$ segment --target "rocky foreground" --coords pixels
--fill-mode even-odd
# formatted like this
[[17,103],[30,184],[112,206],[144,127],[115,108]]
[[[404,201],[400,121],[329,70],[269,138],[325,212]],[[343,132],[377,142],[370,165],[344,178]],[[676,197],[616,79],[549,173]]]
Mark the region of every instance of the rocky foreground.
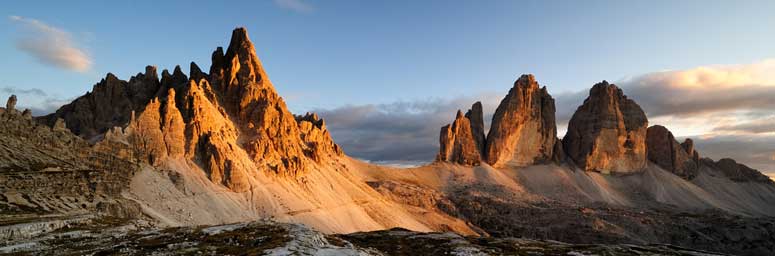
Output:
[[105,219],[97,221],[67,225],[52,232],[20,242],[8,241],[0,243],[0,254],[29,255],[462,255],[673,255],[720,255],[712,253],[665,245],[638,245],[570,244],[554,241],[511,238],[487,238],[465,237],[452,233],[420,233],[402,229],[356,233],[344,235],[326,235],[299,224],[287,224],[268,221],[220,225],[159,229],[155,228],[136,230],[136,225],[120,219]]

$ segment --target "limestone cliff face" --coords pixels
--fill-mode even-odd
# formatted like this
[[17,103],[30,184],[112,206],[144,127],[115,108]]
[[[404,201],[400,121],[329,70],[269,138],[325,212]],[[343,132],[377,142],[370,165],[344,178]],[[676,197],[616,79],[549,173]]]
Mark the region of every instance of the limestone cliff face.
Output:
[[478,165],[482,160],[495,167],[510,166],[524,166],[552,162],[559,162],[563,153],[556,137],[555,112],[554,100],[548,93],[545,87],[541,88],[535,79],[533,75],[523,75],[515,82],[513,87],[497,108],[493,118],[489,133],[485,137],[482,107],[480,102],[475,103],[469,111],[464,116],[459,112],[454,122],[450,125],[442,127],[440,137],[440,151],[437,157],[437,161],[444,161],[467,165]]
[[[440,137],[440,151],[436,158],[437,161],[442,161],[474,166],[480,164],[482,159],[480,151],[483,146],[477,140],[477,135],[473,132],[480,127],[483,127],[483,123],[475,124],[470,120],[468,116],[474,117],[481,116],[481,104],[479,103],[474,105],[467,116],[464,116],[461,111],[458,111],[455,119],[452,124],[449,124],[441,128]],[[477,120],[481,123],[481,118]]]
[[487,136],[486,153],[487,162],[493,166],[523,166],[549,162],[554,158],[556,138],[555,109],[554,100],[548,93],[545,87],[541,88],[533,75],[522,75],[514,84],[514,86],[500,103],[495,112],[490,130]]
[[[307,154],[319,160],[319,154],[341,154],[341,150],[333,143],[327,133],[321,134],[317,139],[325,140],[319,144],[302,141],[302,133],[299,125],[307,125],[303,122],[297,122],[295,117],[289,112],[283,99],[277,95],[271,82],[267,76],[244,29],[238,29],[233,32],[230,45],[224,54],[220,47],[212,54],[211,81],[212,86],[222,97],[222,101],[227,112],[236,119],[241,132],[239,141],[245,141],[241,145],[255,162],[270,167],[275,173],[295,175],[304,170],[307,164],[303,159]],[[311,145],[316,148],[314,153],[305,153]],[[304,129],[309,130],[309,126]]]
[[483,108],[481,102],[475,102],[470,109],[466,112],[465,117],[470,121],[471,125],[471,129],[474,139],[475,143],[480,154],[484,154],[486,142],[486,137],[484,129],[484,125]]
[[20,111],[16,109],[16,96],[11,96],[4,108],[0,107],[0,192],[0,211],[5,218],[13,219],[14,215],[25,216],[64,216],[71,214],[97,213],[116,214],[113,209],[121,208],[119,215],[111,216],[127,218],[134,203],[121,196],[121,192],[129,186],[131,177],[139,168],[132,159],[131,150],[126,144],[98,143],[94,145],[71,133],[64,124],[62,119],[55,120],[55,126],[51,127],[41,124],[33,119],[28,110]]
[[647,159],[646,154],[646,137],[648,122],[644,112],[635,102],[624,95],[621,89],[604,81],[593,86],[588,97],[573,115],[569,123],[567,132],[562,141],[565,153],[575,162],[577,166],[587,171],[597,171],[605,173],[624,173],[637,171],[645,167]]
[[316,113],[307,113],[303,116],[294,116],[299,126],[302,141],[306,144],[307,147],[304,151],[305,155],[313,160],[320,161],[324,160],[327,156],[327,154],[342,155],[343,153],[342,149],[332,141],[323,119],[318,117]]
[[[698,161],[694,158],[697,153],[693,148],[693,144],[690,148],[686,148],[677,142],[671,132],[663,126],[656,125],[648,128],[646,142],[648,159],[666,170],[670,171],[675,174],[689,180],[694,178],[698,173],[699,168]],[[691,144],[691,140],[686,144]]]
[[329,159],[343,154],[341,148],[333,142],[323,120],[312,114],[296,117],[289,112],[283,100],[275,91],[259,60],[244,28],[234,29],[228,50],[224,53],[220,47],[212,54],[213,64],[208,75],[193,62],[190,66],[190,78],[183,73],[178,65],[171,74],[165,69],[159,79],[154,68],[149,67],[145,73],[134,77],[128,82],[122,81],[110,74],[90,92],[41,120],[48,123],[61,116],[73,132],[88,139],[103,133],[108,139],[125,141],[133,146],[139,158],[153,165],[161,165],[171,159],[185,159],[200,165],[214,183],[222,184],[236,191],[246,191],[250,189],[248,179],[251,172],[268,172],[279,176],[296,177],[305,174],[314,164],[323,164]]

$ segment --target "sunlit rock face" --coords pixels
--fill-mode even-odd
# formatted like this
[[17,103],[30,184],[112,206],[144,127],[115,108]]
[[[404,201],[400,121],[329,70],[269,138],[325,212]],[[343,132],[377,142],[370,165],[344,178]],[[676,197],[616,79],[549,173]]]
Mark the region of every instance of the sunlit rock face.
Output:
[[514,166],[525,166],[553,162],[557,162],[561,159],[562,151],[556,136],[555,111],[554,100],[548,93],[545,87],[541,88],[533,75],[523,75],[515,82],[513,87],[502,101],[495,111],[489,132],[485,137],[482,107],[480,102],[475,103],[464,117],[460,111],[452,125],[442,127],[440,137],[440,152],[436,160],[468,165],[478,165],[482,160],[495,167]]
[[[436,159],[438,161],[450,162],[465,165],[479,165],[482,159],[481,154],[482,145],[484,136],[482,130],[483,128],[481,103],[476,102],[464,117],[461,111],[457,112],[456,117],[453,123],[442,127],[440,133],[440,151]],[[480,123],[474,123],[475,120]]]
[[647,139],[646,139],[648,159],[663,168],[685,179],[692,179],[697,175],[699,167],[698,156],[697,152],[693,148],[693,142],[687,139],[685,147],[678,143],[671,132],[663,126],[657,125],[647,128]]
[[624,95],[621,89],[604,81],[593,86],[588,97],[573,115],[568,125],[568,130],[562,141],[565,153],[572,159],[579,168],[588,171],[594,171],[606,173],[627,173],[639,171],[646,166],[646,137],[648,122],[645,114],[638,104]]
[[493,166],[524,166],[553,161],[555,154],[556,132],[554,99],[548,93],[546,87],[540,87],[533,75],[523,75],[515,82],[513,87],[499,105],[494,114],[490,130],[487,136],[486,153],[487,162]]
[[165,69],[159,81],[155,68],[148,67],[145,74],[139,74],[126,83],[110,74],[89,93],[64,106],[55,113],[40,119],[46,123],[61,117],[74,132],[86,138],[92,138],[107,131],[106,138],[125,140],[133,146],[142,160],[154,165],[161,165],[170,159],[186,159],[198,164],[204,170],[211,181],[228,187],[235,191],[246,191],[250,189],[248,179],[252,172],[261,171],[285,177],[297,177],[303,175],[313,165],[343,154],[341,148],[333,142],[323,120],[312,114],[297,117],[289,112],[282,98],[278,96],[264,70],[245,29],[239,28],[233,31],[230,45],[225,53],[219,46],[212,55],[212,66],[209,74],[203,73],[195,63],[191,63],[190,78],[183,74],[179,66],[171,74]]

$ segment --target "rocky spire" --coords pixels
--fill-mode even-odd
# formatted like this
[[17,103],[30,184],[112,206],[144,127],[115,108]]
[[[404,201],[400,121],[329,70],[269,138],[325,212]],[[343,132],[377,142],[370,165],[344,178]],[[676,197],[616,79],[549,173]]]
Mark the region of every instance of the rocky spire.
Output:
[[489,164],[497,167],[506,165],[517,166],[523,166],[548,162],[554,160],[556,137],[555,112],[554,99],[550,96],[545,87],[541,88],[533,75],[522,75],[514,84],[512,88],[496,109],[490,130],[487,137],[485,156]]
[[15,107],[17,102],[17,98],[16,95],[11,95],[8,99],[6,105],[6,110],[7,112],[11,112],[15,111]]
[[699,165],[700,157],[698,153],[695,148],[693,140],[689,138],[686,138],[683,143],[681,143],[682,148],[684,149],[686,153],[690,156],[693,161]]
[[[472,124],[468,117],[464,116],[459,109],[452,124],[449,124],[441,128],[440,137],[440,151],[436,158],[437,161],[450,162],[465,165],[479,165],[481,161],[481,154],[479,149],[483,147],[478,145],[473,130],[475,126],[480,126],[477,124]],[[469,112],[473,116],[480,115],[475,113],[476,103],[472,108]]]
[[188,83],[189,79],[182,71],[181,67],[177,64],[172,74],[166,69],[162,71],[161,86],[162,88],[172,88],[181,89],[185,87]]
[[472,106],[466,113],[465,116],[470,121],[471,125],[471,129],[475,142],[477,146],[478,152],[484,152],[485,148],[486,140],[484,129],[483,112],[482,102],[476,101]]
[[207,74],[203,73],[196,63],[195,62],[191,62],[190,65],[190,72],[189,72],[191,80],[198,81],[202,79],[207,79]]
[[644,112],[633,100],[627,98],[619,87],[604,81],[593,86],[588,97],[573,115],[569,123],[567,132],[562,141],[565,153],[581,168],[588,171],[597,171],[605,173],[614,172],[624,173],[638,171],[646,166],[646,146],[645,142],[648,122]]
[[[245,29],[239,27],[233,31],[230,44],[225,53],[221,56],[222,48],[217,49],[213,54],[213,65],[211,69],[211,82],[222,97],[222,101],[227,112],[236,119],[243,141],[242,146],[254,161],[265,164],[278,173],[294,175],[303,171],[305,167],[305,152],[310,145],[301,141],[302,133],[296,119],[288,110],[282,98],[278,96],[265,72]],[[335,146],[326,132],[324,138],[326,142],[321,144],[329,146],[314,149],[329,154],[336,154],[340,151]]]
[[144,75],[146,78],[146,79],[158,82],[159,80],[156,66],[149,65],[145,67],[145,71]]
[[[689,152],[676,141],[673,135],[665,126],[655,125],[648,128],[646,142],[648,159],[660,166],[660,167],[686,179],[692,179],[697,175],[699,168],[698,163]],[[692,147],[691,152],[696,153]]]

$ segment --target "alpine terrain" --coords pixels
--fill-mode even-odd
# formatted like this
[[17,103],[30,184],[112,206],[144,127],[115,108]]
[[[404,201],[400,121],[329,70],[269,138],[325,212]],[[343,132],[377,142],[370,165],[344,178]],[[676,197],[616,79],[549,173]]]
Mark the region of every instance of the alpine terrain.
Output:
[[742,254],[771,255],[775,250],[775,183],[760,172],[730,158],[709,159],[695,149],[693,140],[678,141],[664,125],[650,124],[644,110],[619,87],[605,81],[592,85],[587,98],[578,104],[563,138],[558,137],[555,100],[533,75],[520,75],[486,124],[481,102],[473,103],[469,110],[450,114],[451,123],[439,129],[439,151],[433,164],[409,168],[383,167],[350,157],[332,138],[324,120],[315,113],[291,114],[266,72],[245,28],[236,28],[227,48],[216,47],[211,56],[212,64],[207,71],[192,62],[186,75],[178,65],[172,72],[151,66],[125,81],[109,73],[89,91],[48,115],[33,117],[29,110],[17,110],[14,96],[0,112],[0,254],[93,255],[113,254],[304,255],[519,255],[527,254],[678,255]]

